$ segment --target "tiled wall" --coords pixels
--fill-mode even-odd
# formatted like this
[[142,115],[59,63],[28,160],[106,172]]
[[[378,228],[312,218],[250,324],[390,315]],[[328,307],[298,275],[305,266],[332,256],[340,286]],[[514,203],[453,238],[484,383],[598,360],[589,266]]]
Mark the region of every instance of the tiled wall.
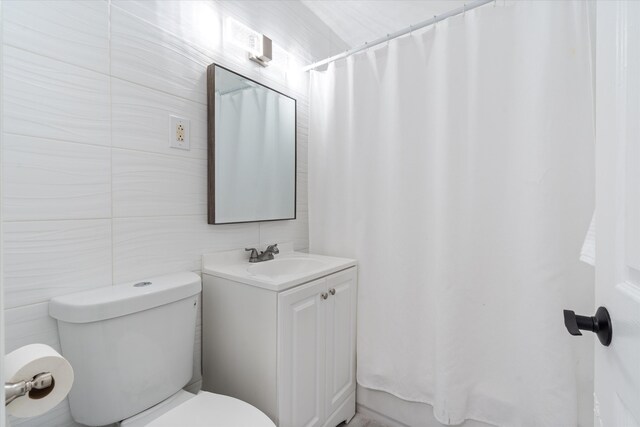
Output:
[[[308,246],[307,195],[307,75],[284,67],[261,68],[247,60],[247,54],[224,39],[223,23],[229,15],[270,37],[291,54],[291,62],[308,63],[344,49],[344,44],[299,2],[245,1],[241,2],[185,1],[41,1],[1,0],[2,38],[2,192],[6,351],[37,341],[59,348],[56,324],[47,314],[47,301],[54,296],[182,270],[200,271],[202,253],[291,240],[298,250]],[[216,226],[206,225],[206,67],[214,61],[263,82],[298,99],[298,219],[294,221]],[[168,148],[170,114],[191,120],[191,151]],[[12,420],[12,425],[68,426],[73,424],[66,401],[46,415],[28,420]]]

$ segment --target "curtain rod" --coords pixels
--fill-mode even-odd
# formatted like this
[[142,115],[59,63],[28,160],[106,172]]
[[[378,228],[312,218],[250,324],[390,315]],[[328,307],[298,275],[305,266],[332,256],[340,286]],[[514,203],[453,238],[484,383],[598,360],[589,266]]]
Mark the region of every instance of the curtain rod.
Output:
[[446,19],[466,12],[488,3],[496,1],[494,0],[475,0],[463,6],[449,11],[417,24],[396,32],[388,34],[384,37],[379,38],[371,42],[367,42],[360,46],[351,49],[344,52],[314,63],[302,68],[304,72],[309,71],[321,66],[349,56],[374,46],[388,41],[426,27]]

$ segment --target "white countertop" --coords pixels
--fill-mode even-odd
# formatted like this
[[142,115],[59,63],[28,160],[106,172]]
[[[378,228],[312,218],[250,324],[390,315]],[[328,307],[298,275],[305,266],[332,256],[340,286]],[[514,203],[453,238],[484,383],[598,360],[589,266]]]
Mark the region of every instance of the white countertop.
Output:
[[[356,261],[352,259],[334,257],[297,252],[293,251],[292,244],[278,244],[280,252],[273,260],[256,263],[249,263],[249,253],[242,250],[235,250],[203,255],[203,262],[202,273],[278,292],[285,290],[316,279],[357,265]],[[262,274],[259,270],[271,270],[281,265],[296,265],[299,259],[300,268],[276,275]],[[270,265],[260,266],[267,263],[275,263]]]

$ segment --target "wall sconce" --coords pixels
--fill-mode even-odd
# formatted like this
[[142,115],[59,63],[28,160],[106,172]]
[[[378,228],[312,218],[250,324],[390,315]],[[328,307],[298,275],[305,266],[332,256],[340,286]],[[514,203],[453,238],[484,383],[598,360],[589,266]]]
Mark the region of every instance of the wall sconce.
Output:
[[273,56],[271,39],[261,34],[242,24],[233,18],[229,17],[227,21],[227,33],[232,43],[237,46],[247,50],[250,53],[248,58],[264,67],[268,66]]
[[264,35],[261,35],[261,54],[249,54],[249,59],[259,64],[264,67],[267,67],[272,59],[273,55],[272,48],[272,40]]

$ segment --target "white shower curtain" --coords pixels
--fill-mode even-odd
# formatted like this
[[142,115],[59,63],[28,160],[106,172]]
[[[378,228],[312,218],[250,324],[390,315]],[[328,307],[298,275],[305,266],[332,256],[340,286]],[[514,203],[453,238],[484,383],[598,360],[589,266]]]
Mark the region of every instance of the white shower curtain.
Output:
[[569,337],[563,325],[562,308],[571,307],[576,293],[593,291],[591,272],[577,260],[593,207],[593,107],[587,8],[584,2],[549,2],[535,1],[488,5],[331,65],[327,71],[312,73],[309,160],[310,251],[352,257],[359,261],[358,382],[365,387],[386,391],[407,400],[432,404],[439,422],[456,425],[469,418],[503,426],[567,427],[576,425],[576,370]]

